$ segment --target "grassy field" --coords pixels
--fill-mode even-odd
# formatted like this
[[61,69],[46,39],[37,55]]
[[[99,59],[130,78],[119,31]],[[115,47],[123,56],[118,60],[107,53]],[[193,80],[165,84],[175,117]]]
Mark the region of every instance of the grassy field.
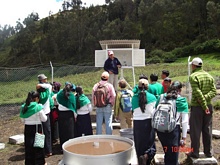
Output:
[[[165,69],[170,71],[170,77],[173,80],[178,80],[184,83],[188,82],[188,63],[187,65],[188,58],[180,58],[174,63],[153,64],[147,65],[144,67],[135,67],[134,72],[135,70],[135,82],[137,82],[140,74],[144,74],[148,76],[152,73],[158,74],[160,78],[161,71]],[[35,86],[37,82],[35,76],[34,78],[26,79],[18,81],[8,82],[0,82],[2,95],[1,93],[0,98],[0,105],[7,104],[12,104],[17,103],[19,104],[25,101],[28,91],[35,90]],[[99,71],[91,71],[81,74],[70,74],[66,76],[62,77],[57,77],[54,74],[54,81],[57,81],[63,84],[68,80],[76,85],[82,85],[85,94],[91,94],[93,85],[100,80],[100,76],[103,71],[101,67]],[[220,53],[213,54],[199,55],[203,60],[204,64],[203,69],[209,72],[212,76],[218,80],[220,76]],[[123,69],[123,74],[125,79],[130,85],[132,87],[134,86],[134,82],[131,69]],[[48,81],[52,81],[49,78]],[[190,58],[193,59],[195,56]]]

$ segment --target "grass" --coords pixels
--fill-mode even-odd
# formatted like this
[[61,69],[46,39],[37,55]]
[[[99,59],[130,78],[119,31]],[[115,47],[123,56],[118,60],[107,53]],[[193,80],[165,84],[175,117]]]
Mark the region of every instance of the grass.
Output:
[[[6,82],[0,82],[2,95],[1,93],[0,97],[0,105],[7,104],[13,104],[17,103],[19,104],[25,101],[28,92],[35,89],[37,82],[35,76],[31,74],[26,76],[29,78],[23,78],[25,79],[20,81]],[[173,81],[178,80],[184,83],[188,82],[188,67],[187,63],[188,57],[181,58],[176,61],[178,62],[172,63],[154,64],[148,65],[144,67],[135,67],[135,82],[137,82],[140,74],[144,74],[149,77],[151,73],[155,73],[159,75],[159,79],[160,77],[161,71],[165,69],[170,71],[170,77]],[[100,70],[93,71],[93,70],[84,73],[78,74],[69,74],[69,72],[66,76],[60,77],[56,77],[56,74],[54,74],[54,81],[57,81],[63,84],[67,81],[74,83],[75,85],[79,85],[83,87],[85,94],[92,94],[92,86],[100,80],[100,76],[104,69],[100,68]],[[208,71],[214,78],[219,79],[220,75],[220,53],[209,54],[198,56],[203,59],[204,65],[204,70]],[[134,87],[134,82],[131,69],[123,69],[123,73],[125,80],[132,86],[130,87]],[[192,60],[195,56],[191,57]],[[50,79],[47,80],[50,81]]]

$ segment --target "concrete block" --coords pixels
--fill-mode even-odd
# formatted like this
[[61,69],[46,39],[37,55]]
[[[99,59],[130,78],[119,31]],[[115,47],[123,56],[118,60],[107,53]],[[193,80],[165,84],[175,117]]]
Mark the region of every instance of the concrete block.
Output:
[[154,159],[155,165],[164,165],[164,154],[156,154],[154,157]]
[[212,130],[212,134],[213,138],[219,139],[220,137],[220,131],[218,130]]
[[202,152],[199,153],[199,158],[197,159],[195,158],[191,158],[190,156],[191,163],[194,165],[218,165],[218,162],[214,157],[210,158],[205,157],[204,153]]
[[20,135],[16,135],[9,137],[9,143],[12,144],[20,144],[24,143],[24,134],[18,134]]
[[4,149],[5,148],[5,144],[4,143],[0,143],[0,149]]

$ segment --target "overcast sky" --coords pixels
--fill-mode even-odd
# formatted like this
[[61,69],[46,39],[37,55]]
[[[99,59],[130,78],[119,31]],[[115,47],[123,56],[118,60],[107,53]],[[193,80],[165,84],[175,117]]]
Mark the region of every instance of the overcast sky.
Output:
[[[3,26],[7,24],[13,26],[17,25],[16,24],[16,21],[20,18],[22,22],[29,14],[31,14],[33,12],[37,12],[39,15],[40,19],[41,19],[48,16],[49,15],[49,11],[52,11],[52,13],[57,13],[62,7],[63,0],[0,0],[0,25]],[[105,4],[105,0],[82,0],[83,3],[86,3],[86,6],[90,6],[91,4],[95,5],[99,4],[100,5]],[[67,0],[65,1],[69,1],[71,0]]]

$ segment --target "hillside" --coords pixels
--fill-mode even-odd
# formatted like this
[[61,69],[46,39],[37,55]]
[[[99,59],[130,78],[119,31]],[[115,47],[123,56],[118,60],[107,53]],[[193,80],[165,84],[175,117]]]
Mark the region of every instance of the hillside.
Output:
[[51,61],[64,64],[94,66],[94,52],[101,49],[99,42],[101,40],[107,40],[136,39],[141,40],[140,48],[145,49],[146,55],[146,64],[153,63],[173,62],[182,57],[187,57],[190,55],[213,53],[220,51],[220,28],[219,17],[220,6],[218,1],[208,0],[202,1],[198,0],[190,1],[167,0],[165,4],[165,1],[128,0],[110,1],[107,5],[84,7],[79,4],[74,6],[69,10],[65,10],[40,20],[34,13],[30,13],[23,21],[17,22],[16,28],[10,27],[0,27],[0,67],[21,67],[35,65],[44,65]]

